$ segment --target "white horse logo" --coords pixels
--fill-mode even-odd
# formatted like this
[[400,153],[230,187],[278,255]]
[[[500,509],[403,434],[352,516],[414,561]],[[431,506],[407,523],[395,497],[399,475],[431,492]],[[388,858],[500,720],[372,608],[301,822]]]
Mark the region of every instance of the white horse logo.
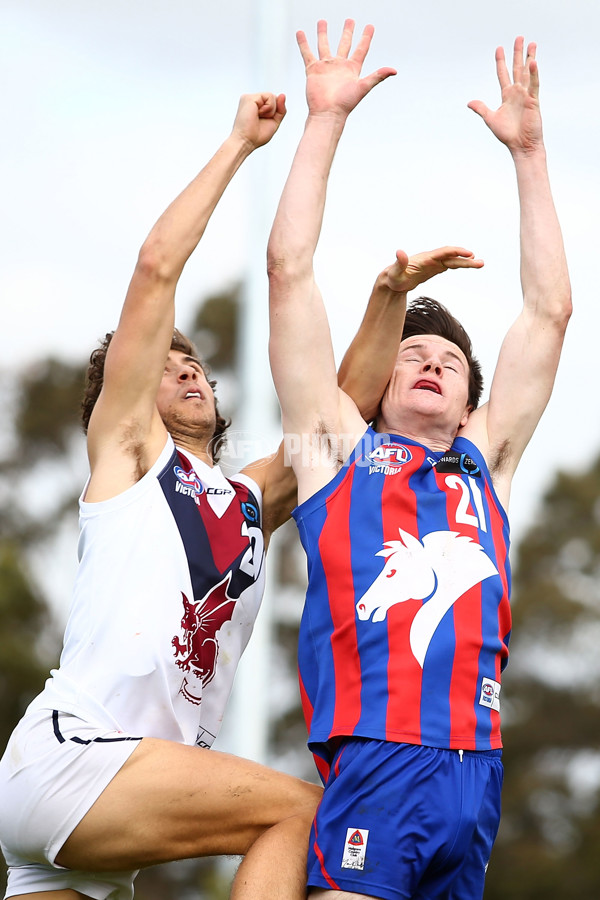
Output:
[[386,557],[385,568],[355,605],[360,620],[383,621],[392,605],[412,599],[427,600],[414,617],[410,632],[410,645],[413,654],[422,668],[428,647],[435,631],[446,613],[459,598],[472,587],[498,572],[481,545],[465,535],[449,531],[430,532],[421,541],[400,529],[401,540],[386,542],[383,549],[375,555]]

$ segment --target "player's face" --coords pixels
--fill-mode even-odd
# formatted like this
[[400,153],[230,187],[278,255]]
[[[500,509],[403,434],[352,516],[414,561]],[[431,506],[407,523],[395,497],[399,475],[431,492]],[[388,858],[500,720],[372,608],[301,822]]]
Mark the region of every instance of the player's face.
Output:
[[213,431],[216,418],[214,393],[206,378],[203,368],[198,360],[177,350],[170,350],[157,395],[157,408],[169,432],[177,431],[177,425],[185,425],[192,428],[199,426],[203,428],[209,425]]
[[406,339],[401,343],[394,371],[382,402],[382,411],[389,422],[388,412],[393,418],[399,413],[414,413],[426,418],[431,417],[439,424],[441,420],[455,431],[467,422],[468,412],[469,367],[466,357],[457,345],[437,335],[417,335]]

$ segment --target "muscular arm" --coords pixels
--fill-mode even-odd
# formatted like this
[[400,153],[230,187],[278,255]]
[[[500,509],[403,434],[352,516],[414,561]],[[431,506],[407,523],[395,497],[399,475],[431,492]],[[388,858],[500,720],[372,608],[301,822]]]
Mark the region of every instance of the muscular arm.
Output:
[[[299,481],[300,499],[313,492],[324,477],[317,460],[309,452],[305,440],[319,434],[336,435],[341,429],[341,408],[348,400],[339,392],[327,318],[313,272],[313,257],[319,236],[325,203],[327,182],[335,151],[349,113],[375,85],[394,72],[390,69],[381,69],[366,78],[358,77],[374,31],[367,27],[353,54],[349,56],[355,24],[347,19],[336,57],[331,56],[327,39],[326,23],[318,22],[319,59],[313,57],[303,32],[298,33],[298,42],[306,66],[308,118],[277,212],[269,242],[268,265],[270,288],[270,356],[272,371],[282,410],[284,430],[294,445],[292,459]],[[361,419],[357,410],[349,416],[358,430]]]
[[516,38],[514,49],[512,82],[500,47],[496,53],[497,72],[502,94],[502,105],[494,113],[478,100],[468,105],[482,117],[494,134],[508,147],[515,165],[520,205],[521,280],[523,293],[522,311],[504,339],[491,387],[489,404],[471,416],[463,433],[476,441],[487,454],[497,488],[501,488],[502,500],[507,501],[511,477],[551,395],[566,328],[571,312],[571,291],[562,237],[549,183],[539,106],[539,80],[534,44],[529,44],[525,61],[523,57],[523,38]]
[[156,409],[156,397],[173,334],[175,289],[185,263],[201,239],[207,224],[221,196],[237,170],[254,149],[268,142],[277,129],[285,113],[284,97],[271,94],[243,95],[240,101],[232,132],[205,167],[159,218],[141,248],[116,331],[107,353],[103,388],[93,413],[88,432],[88,449],[92,474],[88,495],[98,499],[121,491],[136,481],[140,474],[153,464],[164,444],[166,432]]
[[403,250],[397,250],[395,262],[380,273],[374,285],[360,329],[342,360],[338,376],[339,385],[354,401],[365,420],[370,421],[377,416],[381,399],[392,373],[395,364],[404,323],[407,294],[429,279],[450,269],[467,268],[482,268],[483,261],[475,258],[472,252],[461,247],[447,246],[431,251],[424,252],[408,257]]

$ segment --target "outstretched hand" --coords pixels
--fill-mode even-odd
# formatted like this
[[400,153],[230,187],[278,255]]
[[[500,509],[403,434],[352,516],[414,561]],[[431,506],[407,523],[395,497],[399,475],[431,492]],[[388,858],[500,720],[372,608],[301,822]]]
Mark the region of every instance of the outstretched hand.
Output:
[[250,144],[251,148],[255,149],[269,142],[278,129],[286,113],[285,94],[276,95],[272,93],[243,94],[240,99],[232,131]]
[[539,79],[535,43],[529,43],[524,61],[524,37],[517,37],[514,44],[512,82],[509,74],[503,48],[499,47],[496,51],[496,67],[498,79],[501,88],[502,104],[496,111],[491,111],[482,101],[471,101],[467,106],[481,116],[495,136],[508,147],[511,153],[531,153],[543,144],[542,124],[539,103]]
[[367,25],[353,53],[350,56],[355,24],[353,20],[346,19],[336,55],[332,56],[329,45],[326,21],[320,20],[317,25],[318,43],[318,59],[312,53],[304,31],[297,32],[297,41],[306,69],[306,94],[310,115],[339,115],[345,118],[374,87],[388,77],[397,73],[394,69],[386,66],[361,79],[360,74],[363,63],[369,50],[374,31],[373,25]]
[[475,258],[472,252],[461,247],[447,246],[431,251],[427,251],[419,253],[410,257],[402,250],[396,251],[396,261],[384,271],[383,275],[387,280],[388,286],[391,290],[402,293],[415,289],[419,285],[433,277],[450,269],[469,268],[481,268],[484,264],[483,260]]

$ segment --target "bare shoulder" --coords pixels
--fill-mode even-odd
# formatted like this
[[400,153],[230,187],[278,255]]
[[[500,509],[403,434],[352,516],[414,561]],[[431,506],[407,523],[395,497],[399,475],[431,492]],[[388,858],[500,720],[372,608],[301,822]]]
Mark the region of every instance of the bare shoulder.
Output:
[[457,436],[468,440],[474,444],[488,462],[489,456],[489,452],[487,426],[488,403],[486,403],[471,412],[465,425],[459,429]]
[[490,433],[489,403],[485,403],[471,413],[465,426],[459,430],[458,435],[470,441],[480,452],[483,456],[493,479],[501,472],[505,471],[510,464],[511,454],[510,441],[506,435]]
[[260,490],[262,494],[263,516],[263,530],[266,546],[272,533],[290,517],[292,509],[297,505],[297,482],[295,474],[288,459],[286,459],[283,441],[274,454],[251,463],[242,470],[242,474],[252,479]]

